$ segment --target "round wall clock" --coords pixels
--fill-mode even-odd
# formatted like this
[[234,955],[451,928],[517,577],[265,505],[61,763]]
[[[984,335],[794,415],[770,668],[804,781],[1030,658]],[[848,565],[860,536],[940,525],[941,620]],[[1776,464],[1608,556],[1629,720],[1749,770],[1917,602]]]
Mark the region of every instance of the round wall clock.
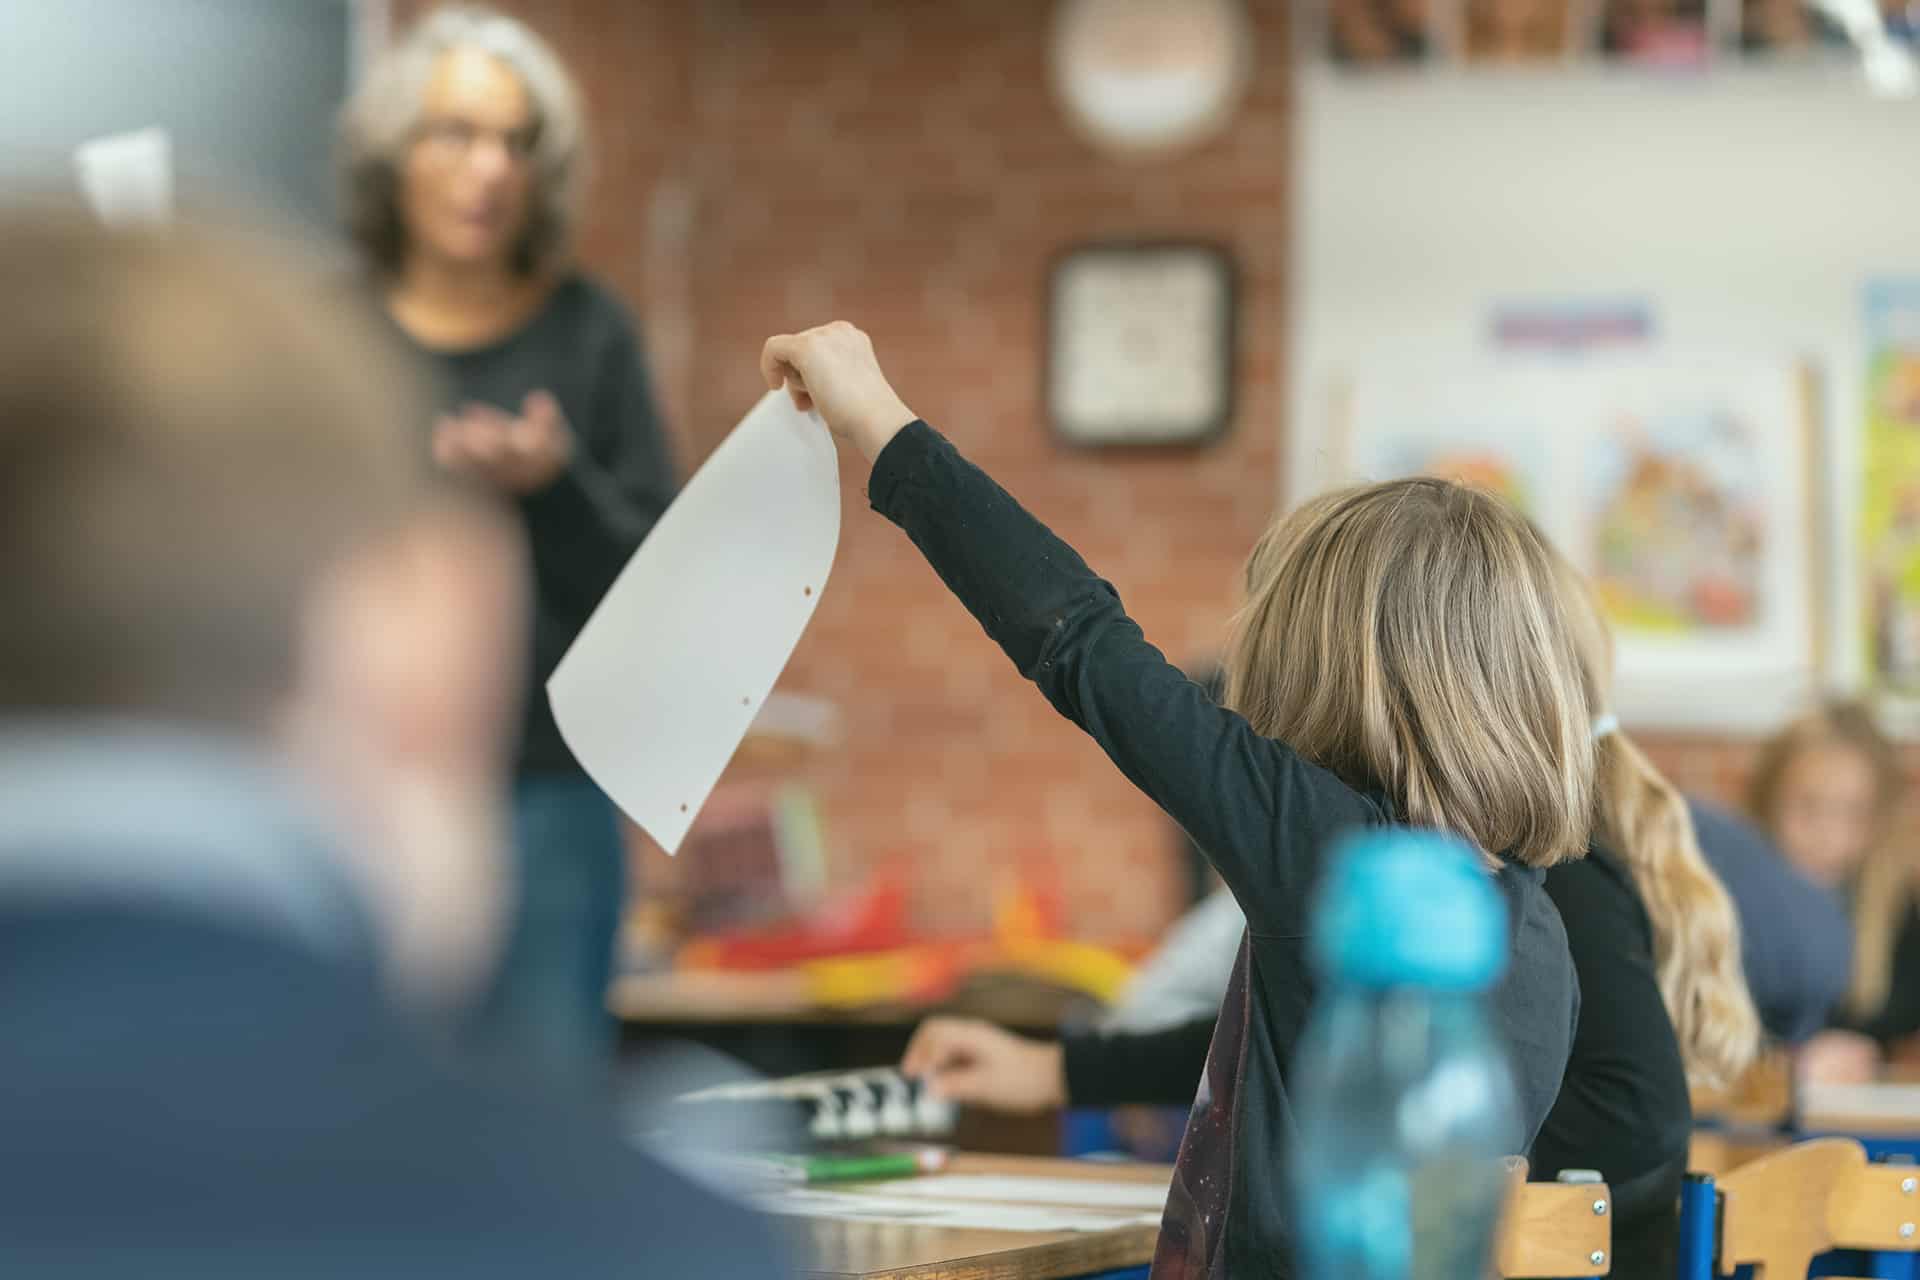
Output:
[[1252,61],[1252,32],[1239,0],[1063,0],[1056,13],[1052,63],[1054,85],[1075,125],[1101,145],[1124,151],[1152,151],[1193,144],[1224,126],[1246,85]]

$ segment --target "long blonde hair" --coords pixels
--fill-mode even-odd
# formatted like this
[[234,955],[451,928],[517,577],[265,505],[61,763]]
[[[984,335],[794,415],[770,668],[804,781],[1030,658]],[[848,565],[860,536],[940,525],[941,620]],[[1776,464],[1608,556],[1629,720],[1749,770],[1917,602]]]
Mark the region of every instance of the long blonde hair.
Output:
[[1902,919],[1914,897],[1911,869],[1891,836],[1902,780],[1896,753],[1866,707],[1854,701],[1836,701],[1824,705],[1788,725],[1763,747],[1749,784],[1748,805],[1751,816],[1771,834],[1776,830],[1780,789],[1789,766],[1798,755],[1817,746],[1838,745],[1856,751],[1869,763],[1875,778],[1875,836],[1850,883],[1850,910],[1854,933],[1853,971],[1846,1006],[1857,1017],[1871,1017],[1885,1004],[1891,981],[1892,957]]
[[[1683,797],[1627,735],[1615,728],[1598,736],[1596,767],[1596,836],[1626,862],[1651,923],[1656,976],[1690,1079],[1699,1084],[1722,1088],[1738,1079],[1757,1054],[1762,1029],[1741,964],[1739,921],[1732,899],[1703,856]],[[1611,636],[1588,581],[1557,551],[1555,559],[1589,697],[1597,707],[1609,701],[1613,661]]]
[[1495,498],[1451,482],[1421,477],[1324,493],[1274,522],[1256,545],[1246,567],[1247,600],[1233,621],[1225,662],[1227,703],[1266,736],[1277,738],[1358,788],[1380,792],[1403,822],[1459,833],[1489,857],[1542,867],[1585,854],[1592,810],[1591,715],[1547,552],[1524,521]]

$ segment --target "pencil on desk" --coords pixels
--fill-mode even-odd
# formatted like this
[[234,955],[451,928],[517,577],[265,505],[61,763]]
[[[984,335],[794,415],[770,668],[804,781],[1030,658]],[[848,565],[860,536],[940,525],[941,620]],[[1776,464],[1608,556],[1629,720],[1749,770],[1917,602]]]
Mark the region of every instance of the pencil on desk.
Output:
[[922,1151],[858,1156],[812,1156],[770,1161],[768,1171],[783,1181],[812,1183],[864,1181],[909,1177],[941,1171],[948,1163],[948,1152],[938,1149],[927,1149]]

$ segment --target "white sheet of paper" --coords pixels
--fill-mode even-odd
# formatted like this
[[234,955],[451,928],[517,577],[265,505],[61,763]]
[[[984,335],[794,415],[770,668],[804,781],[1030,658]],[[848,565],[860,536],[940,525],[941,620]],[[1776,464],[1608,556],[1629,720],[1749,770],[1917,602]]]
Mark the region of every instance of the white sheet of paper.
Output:
[[886,1184],[887,1196],[926,1197],[949,1201],[991,1202],[1084,1208],[1109,1208],[1159,1211],[1165,1207],[1170,1184],[1037,1177],[941,1174],[900,1180]]
[[770,693],[813,613],[831,570],[841,521],[836,445],[817,415],[797,412],[784,392],[769,392],[736,426],[667,510],[605,596],[547,682],[560,732],[586,771],[617,805],[670,854],[674,853]]
[[112,226],[167,222],[173,211],[173,164],[171,140],[166,129],[157,126],[104,137],[81,144],[75,151],[74,160],[79,182],[91,208],[102,221]]
[[806,1188],[776,1190],[754,1198],[753,1203],[765,1213],[846,1221],[1029,1232],[1098,1231],[1134,1225],[1156,1225],[1161,1221],[1159,1213],[1102,1213],[1097,1210],[960,1201],[952,1202],[855,1191],[840,1192]]
[[1808,1083],[1803,1086],[1800,1098],[1800,1110],[1804,1118],[1831,1116],[1853,1118],[1920,1119],[1920,1085],[1907,1083],[1831,1084]]

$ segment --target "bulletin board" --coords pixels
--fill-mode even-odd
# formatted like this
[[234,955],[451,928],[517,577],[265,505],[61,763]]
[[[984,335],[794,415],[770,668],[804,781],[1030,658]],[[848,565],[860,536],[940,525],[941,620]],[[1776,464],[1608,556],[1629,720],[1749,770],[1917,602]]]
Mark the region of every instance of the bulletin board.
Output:
[[[1364,440],[1345,441],[1338,427],[1387,417],[1394,386],[1429,383],[1437,406],[1451,396],[1484,415],[1485,429],[1530,442],[1503,457],[1516,479],[1571,502],[1569,483],[1536,474],[1562,453],[1554,433],[1603,431],[1610,401],[1654,415],[1656,436],[1686,429],[1659,423],[1659,394],[1681,387],[1699,362],[1752,373],[1754,389],[1723,397],[1772,445],[1754,484],[1777,494],[1796,386],[1803,403],[1806,572],[1797,607],[1783,566],[1757,571],[1782,610],[1800,607],[1811,638],[1769,621],[1760,662],[1716,668],[1683,627],[1645,636],[1618,708],[1627,725],[1757,735],[1770,732],[1822,693],[1873,691],[1880,685],[1867,508],[1881,501],[1880,529],[1893,528],[1891,495],[1869,491],[1870,451],[1905,435],[1873,432],[1870,415],[1876,369],[1891,378],[1885,317],[1863,303],[1874,281],[1920,281],[1920,243],[1909,212],[1920,205],[1920,167],[1900,161],[1920,138],[1920,102],[1876,99],[1846,62],[1717,67],[1709,78],[1672,81],[1583,64],[1530,72],[1357,76],[1323,66],[1303,67],[1293,165],[1292,252],[1284,317],[1290,343],[1279,500],[1284,505],[1355,474]],[[1513,335],[1553,331],[1524,321],[1530,310],[1570,316],[1590,306],[1607,341],[1516,350]],[[1661,679],[1691,646],[1704,669],[1699,682]],[[1580,538],[1575,506],[1546,512],[1559,537]],[[1579,422],[1567,425],[1560,387],[1581,388]],[[1920,612],[1910,636],[1920,654]]]
[[1827,595],[1814,545],[1819,536],[1819,444],[1810,367],[1761,357],[1699,354],[1680,359],[1373,369],[1342,381],[1327,430],[1348,481],[1439,475],[1492,492],[1530,517],[1591,580],[1616,633],[1617,695],[1639,723],[1710,725],[1736,717],[1756,687],[1809,680],[1822,666],[1820,617]]

